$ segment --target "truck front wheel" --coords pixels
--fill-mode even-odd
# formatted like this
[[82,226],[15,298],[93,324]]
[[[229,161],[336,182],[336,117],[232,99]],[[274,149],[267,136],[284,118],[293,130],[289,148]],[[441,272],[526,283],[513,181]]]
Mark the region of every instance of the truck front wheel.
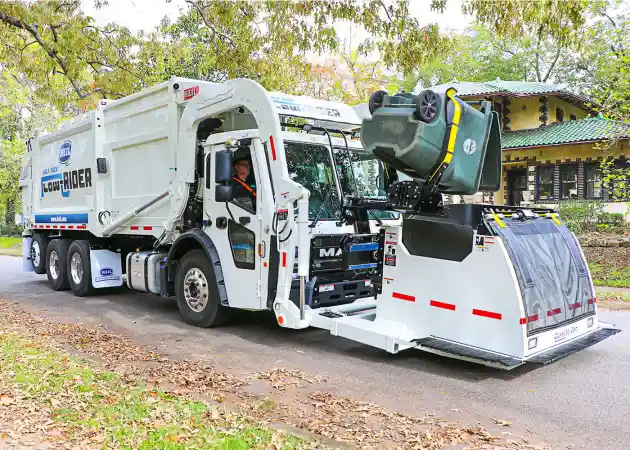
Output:
[[206,328],[224,324],[228,317],[228,308],[221,305],[213,268],[205,253],[201,250],[196,250],[186,253],[178,265],[176,279],[176,291],[178,308],[183,318],[187,323],[200,327]]
[[47,246],[46,256],[45,260],[47,277],[52,289],[56,291],[67,290],[69,286],[67,276],[67,269],[66,258],[68,253],[69,241],[65,239],[53,239]]

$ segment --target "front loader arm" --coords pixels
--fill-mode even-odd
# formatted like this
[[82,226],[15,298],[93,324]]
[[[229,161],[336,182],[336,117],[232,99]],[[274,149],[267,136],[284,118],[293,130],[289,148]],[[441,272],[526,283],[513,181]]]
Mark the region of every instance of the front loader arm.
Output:
[[[274,229],[277,235],[277,241],[279,256],[278,281],[276,297],[273,306],[279,325],[290,328],[305,328],[310,325],[305,319],[305,282],[310,270],[310,237],[308,225],[309,198],[310,192],[300,184],[283,177],[277,180],[277,186],[281,188],[275,199]],[[296,307],[289,297],[293,278],[294,262],[296,254],[294,249],[297,248],[298,264],[298,276],[300,280],[300,308]],[[297,202],[297,214],[293,207]]]

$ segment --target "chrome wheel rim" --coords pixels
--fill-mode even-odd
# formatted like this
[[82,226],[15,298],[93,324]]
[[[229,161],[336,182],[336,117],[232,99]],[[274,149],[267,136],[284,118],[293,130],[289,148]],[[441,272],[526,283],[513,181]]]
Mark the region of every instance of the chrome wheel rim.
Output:
[[184,294],[186,302],[191,309],[196,312],[200,312],[204,310],[207,305],[209,297],[209,291],[207,279],[202,271],[197,268],[190,268],[186,274],[184,280]]
[[41,262],[41,251],[40,247],[39,242],[35,241],[33,243],[32,241],[31,252],[31,258],[34,266],[39,266]]
[[60,271],[59,256],[57,251],[56,250],[52,250],[49,256],[49,270],[50,274],[53,279],[58,279],[59,277]]
[[71,258],[71,276],[74,283],[78,285],[81,284],[82,279],[83,275],[83,268],[81,256],[79,253],[74,253]]

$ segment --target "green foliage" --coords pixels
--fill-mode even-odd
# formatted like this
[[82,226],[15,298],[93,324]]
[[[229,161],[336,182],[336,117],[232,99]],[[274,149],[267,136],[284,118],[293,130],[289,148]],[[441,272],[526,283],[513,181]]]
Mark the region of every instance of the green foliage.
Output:
[[0,200],[5,205],[9,206],[5,212],[6,216],[5,223],[13,223],[13,215],[21,199],[20,195],[21,193],[18,183],[20,177],[25,146],[21,140],[15,138],[11,140],[0,141]]
[[603,211],[604,204],[602,202],[573,200],[568,200],[559,203],[556,209],[561,219],[573,233],[579,234],[594,230]]
[[[560,40],[568,41],[576,38],[575,31],[580,29],[586,22],[586,13],[593,2],[586,0],[552,0],[542,1],[520,0],[503,0],[499,2],[493,2],[485,0],[464,0],[462,8],[465,12],[474,16],[478,23],[489,26],[499,36],[516,38],[521,36],[539,34],[549,35]],[[434,0],[434,3],[444,3],[448,0]]]
[[603,211],[605,203],[600,201],[568,200],[559,203],[556,209],[561,219],[573,233],[580,234],[595,231],[613,233],[620,233],[625,231],[627,227],[624,214],[620,213],[611,213]]
[[61,109],[65,109],[69,103],[74,102],[81,108],[91,107],[100,97],[118,97],[132,92],[138,88],[142,75],[136,71],[131,60],[132,48],[140,42],[126,29],[111,23],[104,27],[97,27],[92,18],[84,15],[78,1],[68,2],[53,0],[38,2],[26,2],[15,0],[7,0],[0,5],[0,59],[4,67],[24,75],[35,84],[36,96],[47,99]]
[[[23,227],[18,225],[12,224],[6,225],[8,224],[0,224],[0,239],[16,239],[21,242],[21,236],[23,231]],[[0,242],[0,248],[3,246],[2,242]]]
[[602,212],[598,215],[597,220],[596,229],[601,232],[609,232],[616,233],[623,232],[627,228],[627,224],[625,220],[625,215],[621,213],[616,213]]

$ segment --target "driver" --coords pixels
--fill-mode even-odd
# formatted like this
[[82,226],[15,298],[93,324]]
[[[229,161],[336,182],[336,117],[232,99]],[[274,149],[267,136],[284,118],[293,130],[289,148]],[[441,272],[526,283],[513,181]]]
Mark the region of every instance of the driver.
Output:
[[244,202],[250,201],[252,205],[253,209],[255,209],[256,201],[256,193],[255,186],[251,186],[247,181],[251,171],[250,161],[246,158],[239,158],[234,161],[233,166],[235,175],[232,178],[232,183],[234,195],[234,198]]

